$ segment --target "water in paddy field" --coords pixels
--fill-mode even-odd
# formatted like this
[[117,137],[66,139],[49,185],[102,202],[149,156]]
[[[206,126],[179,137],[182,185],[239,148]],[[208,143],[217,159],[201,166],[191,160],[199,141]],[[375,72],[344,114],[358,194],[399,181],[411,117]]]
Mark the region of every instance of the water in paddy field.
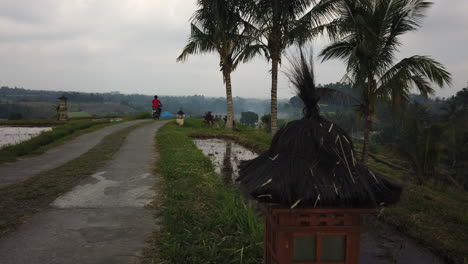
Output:
[[36,136],[45,131],[51,131],[53,127],[0,127],[0,148],[4,146],[10,145],[14,145],[24,141],[28,140],[33,137]]
[[240,161],[245,160],[249,160],[257,157],[257,154],[243,147],[236,143],[231,140],[215,139],[195,139],[193,140],[199,149],[206,155],[211,159],[214,165],[216,173],[220,174],[226,184],[231,184],[235,181],[238,176]]
[[[444,264],[445,262],[436,256],[412,239],[400,233],[393,228],[375,219],[375,216],[365,217],[365,222],[361,236],[360,253],[360,264]],[[217,173],[222,177],[225,184],[231,185],[238,176],[239,165],[242,160],[251,160],[259,155],[235,143],[231,140],[215,139],[194,139],[195,144],[206,155],[211,159]]]

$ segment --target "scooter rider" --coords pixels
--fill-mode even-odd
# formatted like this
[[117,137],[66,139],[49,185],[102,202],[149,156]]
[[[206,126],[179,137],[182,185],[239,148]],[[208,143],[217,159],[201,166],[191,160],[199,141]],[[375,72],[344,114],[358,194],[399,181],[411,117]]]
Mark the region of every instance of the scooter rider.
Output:
[[159,100],[157,95],[155,95],[153,100],[152,101],[152,109],[157,112],[158,117],[161,113],[161,110],[162,104],[160,100]]

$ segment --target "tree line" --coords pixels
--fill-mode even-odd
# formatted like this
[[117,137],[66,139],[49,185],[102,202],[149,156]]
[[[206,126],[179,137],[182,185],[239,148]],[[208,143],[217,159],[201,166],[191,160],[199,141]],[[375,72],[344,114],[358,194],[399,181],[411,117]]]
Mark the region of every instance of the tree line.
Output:
[[[4,86],[0,88],[0,119],[7,119],[11,117],[15,119],[21,118],[25,119],[40,118],[51,118],[56,114],[53,105],[58,102],[58,97],[63,95],[67,97],[70,105],[70,111],[86,111],[94,114],[91,105],[100,105],[102,109],[108,106],[109,112],[112,106],[119,105],[126,106],[125,111],[119,114],[151,111],[151,101],[154,96],[138,94],[123,94],[114,92],[110,93],[92,93],[57,91],[31,90],[22,88],[12,88]],[[163,111],[168,111],[174,114],[181,109],[187,114],[193,116],[200,116],[209,111],[215,113],[224,115],[226,112],[226,104],[225,99],[200,95],[186,96],[170,96],[160,95],[163,105]],[[236,114],[249,111],[261,114],[269,112],[269,100],[263,99],[234,97],[234,101],[237,107]],[[288,114],[288,100],[280,100],[280,108],[285,110],[285,114],[284,118],[291,118]],[[106,114],[117,114],[113,112],[103,113]]]
[[[401,0],[397,1],[375,0],[198,0],[198,8],[191,18],[191,31],[188,42],[177,59],[184,62],[190,55],[201,53],[217,53],[226,91],[227,121],[226,128],[232,130],[233,110],[231,73],[242,63],[247,62],[256,56],[262,56],[271,62],[271,134],[277,131],[278,114],[277,107],[277,87],[278,69],[287,48],[293,45],[302,46],[319,36],[327,36],[332,42],[320,52],[319,56],[322,60],[341,59],[346,65],[345,81],[352,85],[354,92],[345,97],[353,101],[357,111],[364,120],[364,137],[361,160],[366,164],[370,138],[373,128],[377,106],[382,103],[392,104],[392,113],[397,114],[408,101],[408,97],[412,89],[416,88],[424,98],[435,93],[432,84],[441,87],[451,83],[451,76],[444,66],[429,56],[414,55],[395,63],[395,54],[400,46],[401,35],[418,29],[432,2],[421,0]],[[329,94],[329,89],[321,89]]]

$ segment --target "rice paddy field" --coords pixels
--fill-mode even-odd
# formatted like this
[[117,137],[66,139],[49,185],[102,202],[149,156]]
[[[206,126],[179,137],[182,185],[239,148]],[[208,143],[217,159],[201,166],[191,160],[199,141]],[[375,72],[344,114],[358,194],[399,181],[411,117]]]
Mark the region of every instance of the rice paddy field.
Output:
[[18,144],[22,142],[30,139],[33,137],[38,135],[43,132],[52,130],[52,127],[0,127],[0,148],[5,146]]

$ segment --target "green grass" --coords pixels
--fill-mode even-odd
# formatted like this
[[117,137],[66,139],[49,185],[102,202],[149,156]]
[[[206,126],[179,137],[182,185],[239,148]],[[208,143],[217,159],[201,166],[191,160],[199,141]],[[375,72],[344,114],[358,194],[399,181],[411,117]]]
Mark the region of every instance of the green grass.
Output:
[[34,119],[32,120],[0,120],[0,126],[5,126],[26,127],[44,127],[57,126],[66,124],[66,121],[60,121],[53,119]]
[[[224,186],[221,179],[214,171],[211,162],[195,145],[189,136],[195,132],[200,133],[211,129],[202,127],[201,122],[187,120],[187,127],[180,127],[173,122],[169,123],[159,130],[157,137],[157,145],[159,149],[160,157],[158,169],[163,178],[161,190],[162,202],[159,206],[162,214],[164,228],[153,236],[154,250],[148,250],[144,263],[258,263],[262,263],[263,255],[263,235],[264,227],[262,221],[258,219],[252,208],[244,202],[238,190],[232,187]],[[230,134],[219,130],[219,134],[226,135]]]
[[[393,169],[381,163],[377,163],[370,159],[369,167],[389,178],[403,183],[405,188],[400,202],[393,207],[385,208],[380,216],[381,220],[395,227],[405,234],[416,239],[423,245],[452,263],[463,263],[467,261],[468,251],[468,195],[464,192],[460,192],[449,187],[443,188],[436,184],[416,185],[414,181],[409,163],[407,161],[385,147],[379,147],[374,155],[378,158],[404,169],[400,170]],[[161,163],[162,168],[173,177],[178,177],[177,174],[193,177],[207,177],[212,174],[208,159],[203,159],[200,152],[194,149],[193,144],[185,139],[189,136],[204,137],[230,138],[253,150],[259,152],[267,150],[271,140],[271,136],[259,130],[244,126],[238,125],[236,131],[228,131],[221,128],[208,127],[199,120],[188,119],[183,129],[172,124],[164,129],[160,141],[171,139],[171,144],[159,143],[168,150],[177,152],[180,156],[173,156],[173,160],[180,159],[180,161],[174,161],[168,160],[163,152]],[[194,155],[205,161],[199,163],[210,168],[201,170],[198,169],[197,161],[193,161],[189,158]],[[184,196],[186,190],[177,188],[177,195]],[[177,143],[177,138],[182,138],[184,143]],[[185,148],[191,149],[188,153],[184,153]],[[169,188],[174,188],[177,179]],[[190,183],[184,187],[190,190]],[[184,207],[188,214],[191,209]],[[174,172],[170,172],[171,168],[176,168]],[[189,200],[194,197],[188,196]],[[184,263],[182,262],[170,262],[174,263]]]
[[69,118],[78,118],[87,117],[91,117],[92,115],[86,112],[82,111],[80,112],[69,112],[68,115]]
[[0,163],[13,161],[22,156],[29,155],[36,155],[42,153],[51,148],[63,143],[80,135],[86,133],[99,129],[105,126],[112,125],[106,120],[100,121],[78,120],[76,121],[70,121],[63,125],[57,126],[53,130],[44,132],[30,139],[14,145],[4,147],[0,149]]
[[127,136],[132,130],[144,124],[144,123],[125,128],[105,137],[100,143],[84,154],[77,158],[63,165],[51,170],[40,173],[22,182],[0,189],[0,237],[8,233],[13,231],[20,225],[26,221],[34,214],[44,209],[59,196],[69,191],[83,179],[94,173],[108,162],[119,149]]
[[147,112],[139,112],[141,113],[137,113],[128,115],[122,117],[123,119],[128,121],[131,120],[144,119],[148,119],[152,118],[152,117],[151,113]]
[[[420,243],[450,263],[468,263],[468,194],[449,186],[445,186],[432,182],[428,182],[422,185],[417,185],[410,162],[400,156],[388,146],[379,146],[376,152],[371,153],[376,157],[402,169],[394,169],[369,158],[369,167],[384,176],[404,184],[404,190],[400,202],[394,206],[385,209],[380,216],[381,220],[395,227],[403,233],[415,239]],[[361,149],[363,145],[359,144],[355,148]]]
[[[385,209],[381,215],[382,220],[396,227],[402,232],[416,239],[422,244],[447,260],[452,263],[463,263],[468,260],[468,197],[465,192],[460,192],[449,187],[442,189],[430,183],[423,185],[416,185],[412,179],[411,172],[392,169],[384,165],[377,163],[371,161],[369,167],[387,177],[404,183],[405,187],[400,202],[394,206]],[[378,157],[385,160],[385,155],[381,154]],[[404,164],[403,160],[398,163]]]

